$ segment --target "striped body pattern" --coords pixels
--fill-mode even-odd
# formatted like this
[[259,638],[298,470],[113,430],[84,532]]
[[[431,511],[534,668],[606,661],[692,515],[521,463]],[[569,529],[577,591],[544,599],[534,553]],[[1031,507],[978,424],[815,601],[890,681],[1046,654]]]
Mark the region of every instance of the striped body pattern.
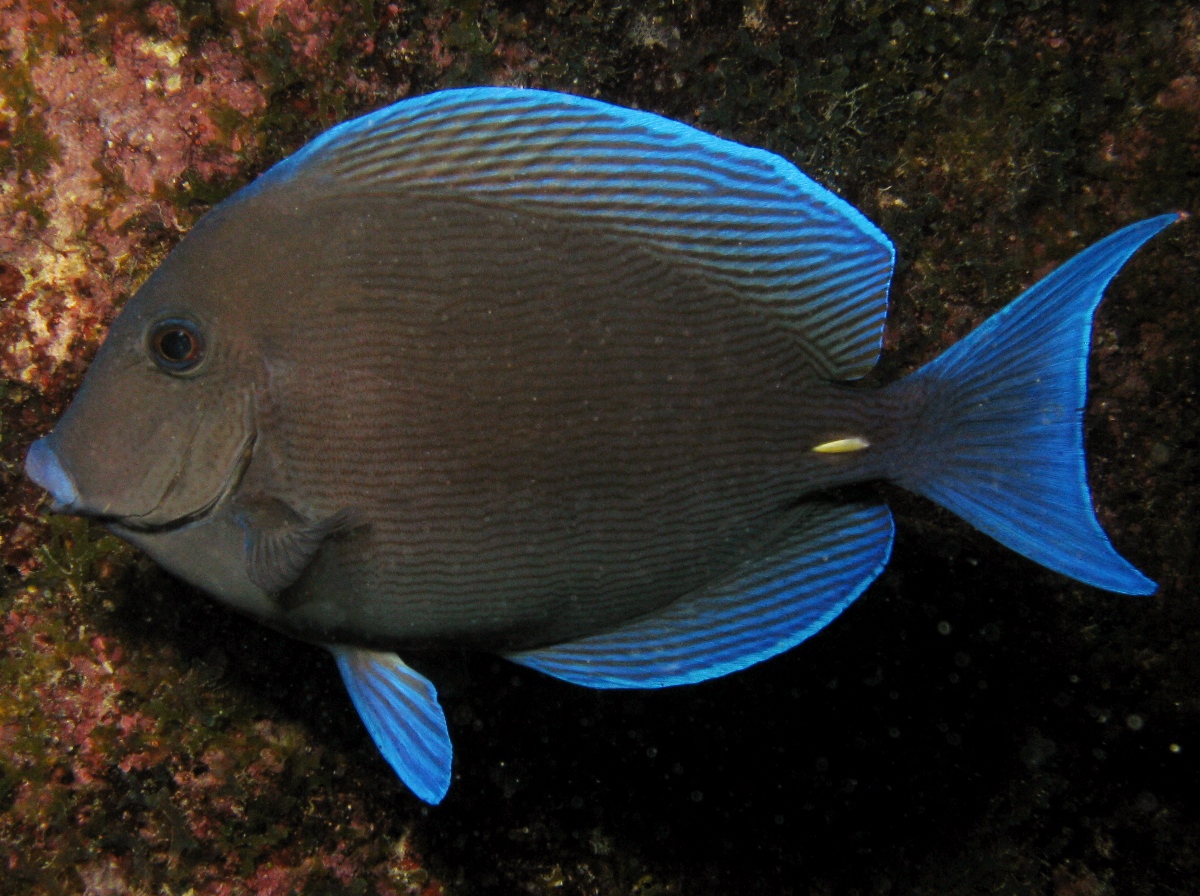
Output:
[[63,511],[96,517],[177,575],[280,631],[330,647],[365,724],[389,763],[420,798],[436,804],[449,788],[452,748],[435,687],[398,655],[422,646],[469,645],[587,687],[632,688],[675,686],[727,674],[790,649],[828,624],[876,578],[892,550],[892,516],[881,500],[840,498],[834,487],[889,479],[944,505],[1015,550],[1081,581],[1132,594],[1155,586],[1115,552],[1093,514],[1081,441],[1090,319],[1106,285],[1138,247],[1177,217],[1170,214],[1129,226],[1072,259],[927,367],[881,390],[854,385],[878,361],[894,257],[890,241],[860,213],[780,158],[659,117],[565,94],[483,87],[409,99],[331,130],[208,213],[121,312],[68,414],[30,450],[25,467]]

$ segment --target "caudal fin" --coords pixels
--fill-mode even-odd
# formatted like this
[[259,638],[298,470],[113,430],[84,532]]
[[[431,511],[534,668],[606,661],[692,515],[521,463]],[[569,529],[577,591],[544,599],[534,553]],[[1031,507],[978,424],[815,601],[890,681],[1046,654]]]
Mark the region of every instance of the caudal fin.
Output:
[[1049,568],[1095,586],[1126,594],[1150,594],[1157,586],[1116,552],[1095,516],[1086,477],[1082,421],[1086,395],[1086,373],[1093,314],[1108,283],[1141,245],[1183,215],[1168,214],[1130,225],[1076,255],[1033,286],[956,345],[897,386],[909,397],[918,399],[924,408],[912,448],[912,464],[896,472],[896,481],[946,507],[1007,546]]

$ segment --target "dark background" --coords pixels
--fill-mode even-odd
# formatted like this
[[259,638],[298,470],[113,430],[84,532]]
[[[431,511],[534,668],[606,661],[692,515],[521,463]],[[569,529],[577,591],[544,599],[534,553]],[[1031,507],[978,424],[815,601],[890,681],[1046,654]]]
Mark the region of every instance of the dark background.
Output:
[[[329,125],[402,96],[449,86],[495,82],[567,90],[655,111],[782,154],[860,208],[894,239],[899,259],[880,382],[927,361],[1057,263],[1125,223],[1170,210],[1200,211],[1200,14],[1189,3],[986,2],[308,3],[9,3],[0,3],[9,65],[0,80],[0,222],[2,481],[5,578],[0,605],[0,893],[406,893],[1133,894],[1197,892],[1200,650],[1196,526],[1200,480],[1196,412],[1200,238],[1194,221],[1174,226],[1139,253],[1109,290],[1096,321],[1087,427],[1090,476],[1101,518],[1119,550],[1162,586],[1148,599],[1102,593],[1042,570],[922,500],[885,489],[899,524],[892,562],[878,582],[824,633],[786,655],[720,681],[662,692],[587,692],[482,655],[423,658],[443,697],[456,750],[454,785],[441,807],[423,808],[396,780],[368,740],[326,655],[229,615],[87,524],[46,517],[19,467],[25,448],[64,407],[114,311],[204,209]],[[133,182],[137,159],[168,160],[129,138],[93,157],[56,109],[78,101],[47,86],[72,65],[94,65],[115,106],[145,102],[145,131],[170,146],[172,123],[199,107],[212,127],[189,136],[173,175],[143,189]],[[70,233],[55,224],[86,181],[100,196]],[[178,50],[182,88],[148,86],[165,73],[162,47]],[[38,315],[72,331],[64,354],[37,326]],[[245,88],[249,113],[221,90]]]

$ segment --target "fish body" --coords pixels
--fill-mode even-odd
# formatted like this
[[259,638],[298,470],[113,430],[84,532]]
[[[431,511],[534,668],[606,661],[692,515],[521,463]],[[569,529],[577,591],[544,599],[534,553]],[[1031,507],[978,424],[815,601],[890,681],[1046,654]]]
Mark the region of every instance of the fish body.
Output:
[[1081,421],[1091,316],[1105,286],[1131,253],[1176,216],[1137,223],[1077,256],[926,368],[882,390],[853,385],[878,359],[893,260],[891,242],[858,212],[780,159],[654,116],[560,94],[475,88],[408,100],[330,131],[205,216],[121,311],[65,418],[29,451],[27,469],[65,511],[96,517],[181,577],[287,634],[329,646],[375,743],[417,796],[436,803],[449,787],[450,741],[434,688],[395,653],[430,644],[470,645],[591,687],[658,687],[708,679],[772,656],[816,632],[868,586],[889,557],[893,524],[886,505],[828,498],[837,485],[888,479],[932,498],[1029,557],[1083,581],[1129,594],[1155,587],[1115,552],[1095,520],[1084,476]]
[[[192,526],[139,531],[121,518],[129,537],[151,550],[174,539],[194,540],[207,524],[260,532],[318,523],[350,510],[357,518],[292,581],[269,582],[269,570],[250,569],[250,582],[271,593],[269,620],[292,634],[324,642],[349,640],[390,648],[441,640],[498,649],[539,646],[585,635],[664,605],[735,567],[771,539],[804,493],[871,475],[887,451],[887,417],[870,434],[879,450],[848,458],[822,457],[809,449],[855,427],[878,396],[817,377],[786,329],[678,265],[663,264],[634,244],[580,227],[464,203],[419,199],[306,197],[299,211],[279,207],[269,194],[236,207],[237,218],[208,227],[166,263],[146,290],[168,294],[160,313],[169,316],[182,284],[196,284],[187,306],[223,323],[226,296],[242,311],[234,334],[250,364],[219,384],[225,407],[248,409],[236,421],[254,433],[251,457],[227,502]],[[381,244],[393,251],[397,270],[363,272],[356,261]],[[213,276],[193,268],[192,256],[228,259]],[[259,272],[286,271],[295,257],[307,260],[295,280]],[[246,440],[231,434],[219,476]],[[507,267],[479,266],[478,258],[500,256]],[[187,559],[172,565],[187,578],[195,575]],[[235,551],[225,561],[245,566]]]

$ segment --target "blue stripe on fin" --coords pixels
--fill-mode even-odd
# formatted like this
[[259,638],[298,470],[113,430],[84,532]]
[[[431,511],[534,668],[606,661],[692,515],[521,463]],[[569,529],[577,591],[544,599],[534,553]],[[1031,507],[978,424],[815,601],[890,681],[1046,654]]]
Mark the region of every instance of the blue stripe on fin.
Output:
[[[502,204],[546,216],[571,217],[687,260],[692,268],[779,315],[798,336],[802,349],[825,375],[839,379],[858,379],[875,365],[881,344],[895,251],[887,237],[851,205],[820,186],[778,155],[719,138],[659,116],[567,94],[507,88],[473,88],[445,91],[405,100],[329,130],[264,176],[253,190],[302,178],[311,185],[325,180],[339,190],[412,191]],[[842,318],[857,322],[855,328],[814,332],[809,322]]]
[[794,530],[767,556],[745,564],[728,578],[613,631],[554,646],[508,654],[508,659],[561,679],[592,688],[657,688],[698,682],[732,673],[788,650],[825,627],[873,582],[889,559],[893,533],[891,514],[885,505],[812,503],[799,509]]
[[404,783],[424,802],[437,805],[444,798],[451,781],[452,748],[445,717],[432,684],[404,663],[395,654],[341,646],[330,646],[352,701],[380,752]]
[[1126,594],[1150,594],[1157,586],[1117,553],[1095,517],[1087,481],[1083,439],[1083,414],[1093,314],[1109,282],[1139,247],[1181,216],[1170,213],[1130,225],[1081,252],[1043,278],[950,349],[894,388],[909,408],[923,402],[925,408],[913,416],[924,428],[913,436],[909,454],[891,478],[937,502],[1012,549],[1049,568],[1095,586]]

